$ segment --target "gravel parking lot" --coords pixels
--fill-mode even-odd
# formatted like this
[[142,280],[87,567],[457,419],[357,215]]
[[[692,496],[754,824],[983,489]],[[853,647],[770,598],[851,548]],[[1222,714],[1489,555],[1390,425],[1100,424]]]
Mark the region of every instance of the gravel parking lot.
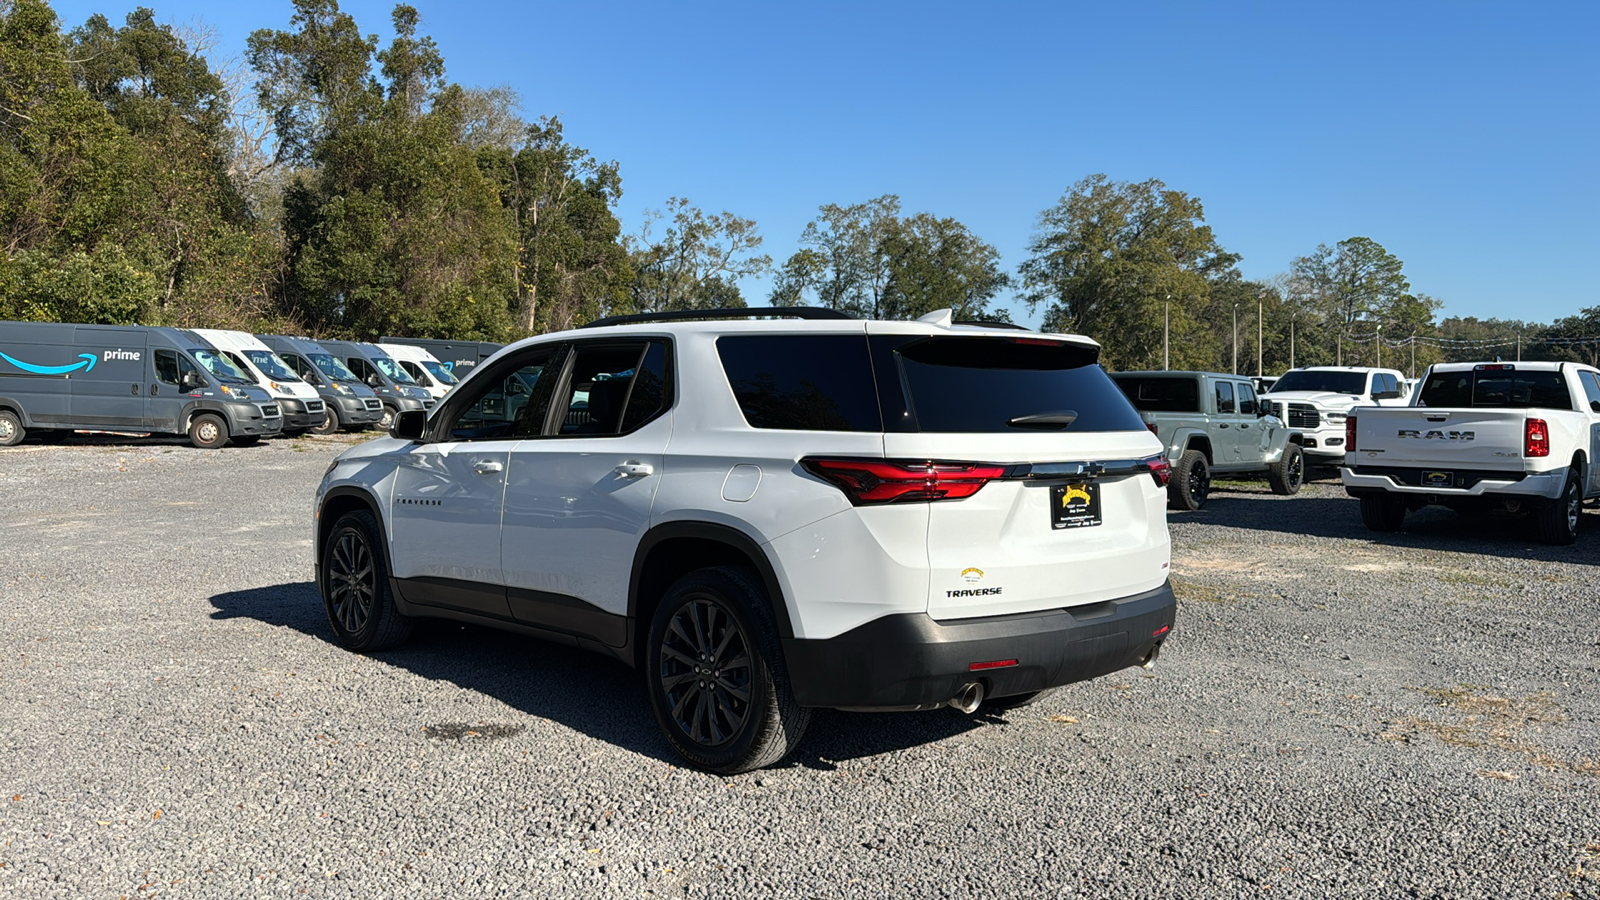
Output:
[[1096,897],[1600,897],[1600,517],[1591,511],[1576,547],[1539,547],[1510,518],[1459,519],[1444,510],[1415,514],[1406,533],[1374,539],[1334,479],[1281,499],[1250,483],[1219,492],[1202,512],[1172,515],[1179,624],[1158,665],[1067,688],[1033,707],[1003,715],[819,713],[797,758],[779,769],[726,779],[682,768],[660,736],[631,671],[600,657],[481,629],[437,623],[400,651],[364,658],[335,647],[311,579],[309,504],[314,484],[345,440],[307,438],[207,453],[175,441],[95,439],[0,450],[0,589],[5,713],[0,719],[0,892],[12,897],[291,896]]

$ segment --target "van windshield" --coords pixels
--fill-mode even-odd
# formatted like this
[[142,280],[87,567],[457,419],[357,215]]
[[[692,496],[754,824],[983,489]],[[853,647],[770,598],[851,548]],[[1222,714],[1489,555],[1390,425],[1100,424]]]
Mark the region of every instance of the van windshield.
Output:
[[399,384],[416,384],[415,380],[399,365],[391,358],[384,356],[375,356],[370,358],[371,362],[391,380]]
[[222,355],[213,350],[193,349],[190,354],[220,380],[249,384],[255,383]]
[[290,382],[297,382],[303,380],[291,369],[271,350],[244,350],[245,356],[264,374],[275,380]]
[[309,358],[318,369],[335,381],[359,382],[359,380],[342,362],[328,354],[310,354]]
[[441,384],[446,385],[452,385],[458,383],[458,379],[454,376],[452,372],[437,361],[425,360],[419,364]]

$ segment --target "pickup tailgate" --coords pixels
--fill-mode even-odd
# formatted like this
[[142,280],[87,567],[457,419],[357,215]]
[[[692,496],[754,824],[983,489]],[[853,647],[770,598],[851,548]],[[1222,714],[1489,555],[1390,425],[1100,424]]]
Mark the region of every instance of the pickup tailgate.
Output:
[[1538,411],[1423,407],[1382,408],[1366,407],[1351,411],[1356,423],[1355,450],[1346,452],[1346,465],[1354,466],[1432,467],[1442,469],[1524,471],[1523,452],[1526,419],[1537,416]]

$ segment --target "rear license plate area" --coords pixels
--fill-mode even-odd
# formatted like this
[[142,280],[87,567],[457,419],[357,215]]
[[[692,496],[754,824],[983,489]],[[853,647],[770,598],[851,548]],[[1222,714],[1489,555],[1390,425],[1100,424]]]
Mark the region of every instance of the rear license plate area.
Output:
[[1053,529],[1062,529],[1097,526],[1102,524],[1100,485],[1092,482],[1055,485],[1050,487],[1051,511],[1051,524]]
[[1420,486],[1424,487],[1445,488],[1455,487],[1455,482],[1453,472],[1441,471],[1425,471],[1421,473]]

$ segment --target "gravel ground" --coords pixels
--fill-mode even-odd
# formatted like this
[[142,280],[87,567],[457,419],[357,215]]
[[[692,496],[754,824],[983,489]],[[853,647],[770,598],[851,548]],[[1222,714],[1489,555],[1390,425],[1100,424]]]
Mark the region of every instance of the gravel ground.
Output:
[[0,638],[0,894],[16,897],[462,896],[923,897],[1600,897],[1600,683],[1596,683],[1600,530],[1593,512],[1575,548],[1542,548],[1511,518],[1460,520],[1444,510],[1415,514],[1406,533],[1374,538],[1333,480],[1281,499],[1250,483],[1217,493],[1203,512],[1172,516],[1179,624],[1158,665],[1067,688],[1033,707],[1003,715],[819,713],[796,759],[774,770],[726,779],[681,768],[656,729],[633,673],[610,660],[482,629],[430,624],[406,649],[366,658],[336,648],[310,579],[309,507],[313,485],[342,441],[312,438],[206,453],[177,442],[85,440],[0,450],[0,595],[6,623]]

